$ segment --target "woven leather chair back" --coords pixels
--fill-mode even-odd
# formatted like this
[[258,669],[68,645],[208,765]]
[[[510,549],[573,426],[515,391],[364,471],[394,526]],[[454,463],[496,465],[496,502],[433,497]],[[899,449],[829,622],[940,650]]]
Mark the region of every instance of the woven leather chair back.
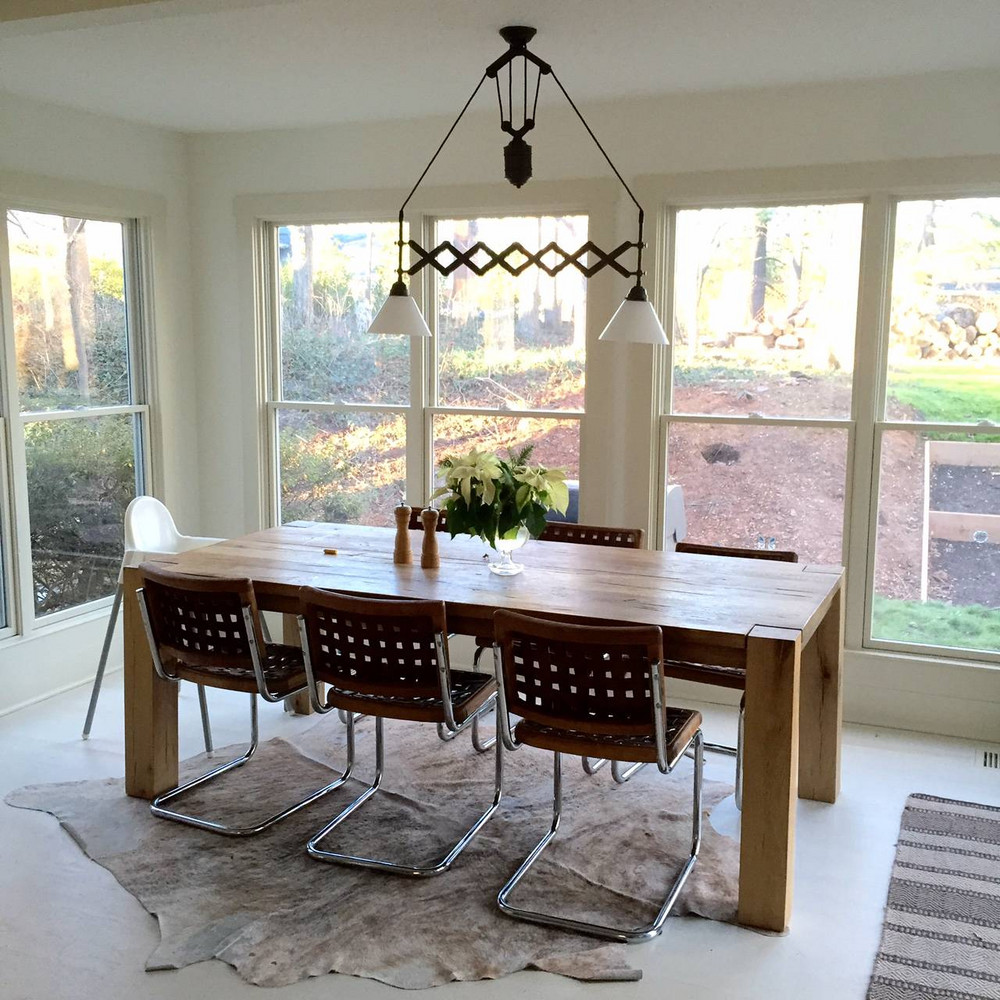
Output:
[[314,678],[346,693],[412,699],[419,698],[440,699],[441,691],[436,640],[437,633],[446,634],[445,605],[439,601],[383,600],[361,598],[303,587],[300,596]]
[[675,547],[675,552],[709,555],[725,556],[794,563],[798,563],[798,555],[794,551],[757,549],[707,545],[694,543],[680,542]]
[[540,537],[540,541],[554,541],[623,548],[638,549],[642,548],[644,537],[643,529],[605,527],[562,522],[548,522]]
[[[494,616],[496,643],[500,647],[505,699],[509,711],[532,723],[572,732],[613,735],[655,735],[650,676],[654,664],[662,664],[662,632],[658,626],[610,627],[561,624],[500,610]],[[658,670],[661,690],[663,683],[661,666]]]
[[[410,530],[423,530],[423,524],[420,516],[423,510],[419,508],[415,508],[411,510],[409,525]],[[442,508],[438,510],[438,519],[436,527],[437,531],[447,531],[447,512]]]
[[265,655],[266,649],[260,627],[253,587],[250,579],[201,578],[168,572],[143,563],[139,568],[152,632],[162,663],[172,662],[195,668],[216,667],[243,668],[253,677],[249,639],[243,613],[243,607],[250,607],[255,637],[261,656]]

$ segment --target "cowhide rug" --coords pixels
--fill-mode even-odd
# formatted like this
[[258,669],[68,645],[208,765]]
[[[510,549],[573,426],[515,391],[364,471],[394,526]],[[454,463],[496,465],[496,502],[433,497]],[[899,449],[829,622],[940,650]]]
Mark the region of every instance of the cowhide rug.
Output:
[[[311,860],[304,843],[363,787],[355,779],[257,837],[236,840],[152,817],[146,802],[125,797],[120,779],[27,786],[7,795],[7,804],[53,814],[88,856],[104,867],[159,920],[161,943],[147,960],[147,970],[174,969],[215,957],[231,964],[248,983],[275,987],[334,971],[408,988],[499,977],[529,967],[589,980],[639,979],[629,959],[641,957],[641,946],[616,945],[517,921],[499,913],[495,894],[547,828],[551,818],[551,754],[525,747],[505,757],[505,792],[501,807],[447,873],[432,878],[414,879]],[[669,777],[647,768],[624,786],[614,785],[607,769],[587,778],[574,758],[564,758],[564,812],[559,834],[515,894],[514,901],[610,923],[638,925],[651,919],[690,843],[691,762],[687,760]],[[438,741],[433,726],[387,721],[384,788],[323,842],[330,849],[420,864],[442,855],[492,799],[493,752],[477,756],[465,734],[447,745]],[[262,744],[252,762],[180,800],[182,809],[233,823],[270,814],[331,780],[329,767],[341,770],[345,754],[345,727],[331,714],[290,743],[277,738]],[[736,907],[739,844],[705,823],[701,855],[674,912],[732,921]],[[368,780],[374,765],[374,722],[365,719],[357,725],[357,777]],[[239,751],[229,747],[207,762],[203,755],[182,764],[182,775],[193,776]],[[724,784],[705,782],[704,812],[733,790]]]

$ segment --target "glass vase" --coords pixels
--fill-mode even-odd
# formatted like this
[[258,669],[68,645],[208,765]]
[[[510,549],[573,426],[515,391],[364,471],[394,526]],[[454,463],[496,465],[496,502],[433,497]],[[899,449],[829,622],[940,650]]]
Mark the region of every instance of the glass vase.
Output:
[[498,537],[495,541],[496,557],[489,562],[489,568],[492,573],[502,576],[512,576],[521,573],[525,566],[512,560],[512,553],[522,547],[530,536],[526,527],[522,526],[517,529],[506,533],[503,537]]

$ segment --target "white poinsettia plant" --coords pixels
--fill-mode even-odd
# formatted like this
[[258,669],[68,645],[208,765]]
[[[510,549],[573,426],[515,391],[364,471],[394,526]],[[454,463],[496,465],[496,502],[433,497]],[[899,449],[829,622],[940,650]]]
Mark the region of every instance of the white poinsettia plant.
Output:
[[530,445],[502,459],[491,453],[484,453],[474,449],[462,456],[445,458],[438,467],[445,483],[433,493],[431,500],[447,496],[442,505],[447,514],[447,526],[452,538],[459,533],[477,536],[495,548],[497,538],[514,538],[522,526],[536,539],[545,528],[547,510],[566,513],[569,500],[565,469],[528,465],[534,448]]

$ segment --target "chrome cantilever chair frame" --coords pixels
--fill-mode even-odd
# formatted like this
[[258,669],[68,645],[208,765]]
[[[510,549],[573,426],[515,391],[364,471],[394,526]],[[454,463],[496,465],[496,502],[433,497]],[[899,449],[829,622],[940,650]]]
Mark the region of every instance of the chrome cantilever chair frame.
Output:
[[[510,901],[511,894],[556,835],[562,817],[562,752],[553,751],[553,813],[550,828],[499,892],[497,898],[498,907],[510,916],[526,921],[625,943],[638,943],[656,937],[661,931],[666,920],[697,860],[702,840],[702,804],[704,739],[700,728],[675,760],[667,760],[664,718],[662,661],[650,665],[650,680],[657,754],[657,766],[660,773],[669,774],[683,756],[692,756],[694,762],[693,777],[693,805],[691,850],[654,919],[645,925],[635,928],[620,928],[515,906]],[[499,734],[504,747],[512,752],[520,748],[511,725],[507,708],[500,648],[494,645],[494,663],[498,689],[497,705]],[[616,782],[623,783],[647,764],[643,762],[632,763],[625,771],[617,770],[619,762],[612,763]],[[608,761],[603,760],[590,773],[594,773]]]
[[[167,803],[233,769],[241,767],[253,757],[259,744],[259,732],[257,694],[251,694],[251,736],[248,748],[243,754],[158,796],[151,804],[151,812],[156,816],[231,837],[248,837],[259,833],[344,784],[350,777],[354,766],[355,746],[353,719],[348,725],[348,758],[344,772],[336,779],[295,804],[272,815],[261,821],[245,827],[231,827],[220,822],[175,811],[165,807]],[[252,610],[244,605],[242,610],[254,673],[260,696],[271,703],[283,701],[286,696],[276,697],[268,691],[257,645]],[[137,595],[141,617],[150,647],[154,668],[161,679],[179,685],[180,678],[166,671],[160,657],[150,620],[144,589],[138,588]],[[300,694],[306,688],[300,688],[290,694]]]
[[[475,748],[481,753],[495,744],[494,795],[491,804],[441,859],[428,865],[413,865],[399,862],[331,851],[319,846],[326,837],[379,790],[384,772],[384,721],[382,715],[375,715],[375,746],[376,766],[374,778],[368,786],[332,820],[313,836],[306,845],[310,857],[326,862],[358,866],[416,878],[435,876],[447,871],[478,832],[497,810],[502,799],[503,781],[503,763],[502,748],[498,737],[482,750],[477,742],[479,718],[494,710],[497,703],[496,693],[474,714],[460,724],[455,723],[450,686],[450,668],[446,641],[443,632],[436,632],[435,638],[441,694],[445,719],[443,724],[449,740],[471,727]],[[320,713],[332,711],[334,706],[323,703],[320,697],[309,650],[309,640],[304,616],[299,615],[298,624],[310,699],[314,710]],[[340,709],[339,713],[353,735],[354,714]]]

